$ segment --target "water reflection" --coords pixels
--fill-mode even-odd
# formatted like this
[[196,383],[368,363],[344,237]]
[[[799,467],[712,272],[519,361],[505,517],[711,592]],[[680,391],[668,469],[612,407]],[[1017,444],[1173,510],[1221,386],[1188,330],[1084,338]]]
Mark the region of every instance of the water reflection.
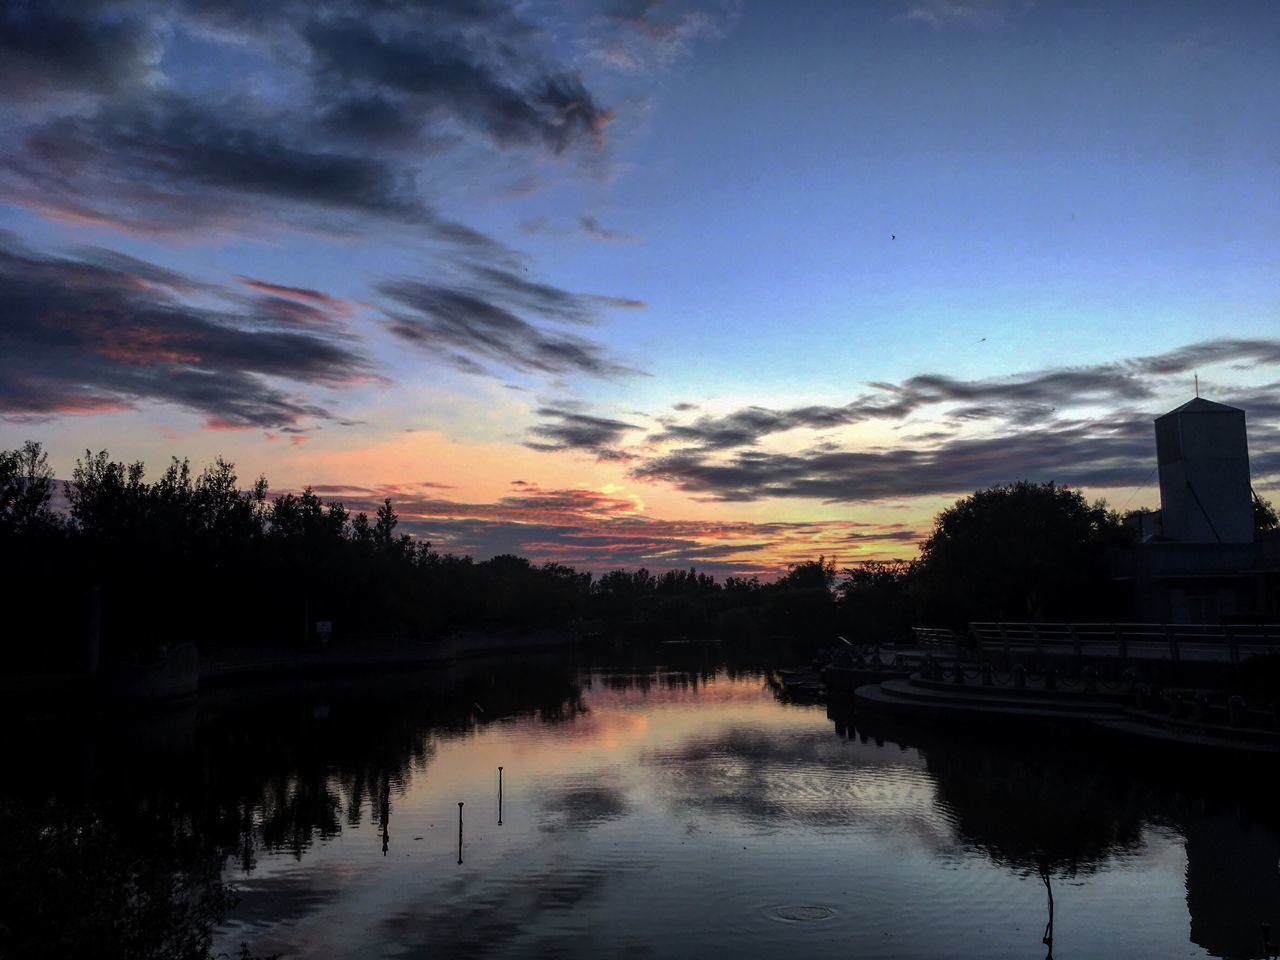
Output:
[[1053,909],[1051,879],[1091,874],[1122,862],[1139,863],[1144,851],[1145,828],[1158,823],[1182,836],[1186,858],[1185,885],[1191,941],[1216,957],[1257,958],[1267,957],[1260,929],[1280,920],[1280,816],[1270,794],[1270,784],[1255,772],[1234,766],[1189,766],[1113,750],[1105,741],[1075,745],[1054,739],[967,740],[952,733],[906,724],[856,720],[838,709],[829,714],[839,735],[887,738],[919,750],[962,842],[1010,870],[1039,873],[1048,893],[1048,923],[1044,937],[1052,955]]
[[1045,861],[1040,864],[1039,870],[1041,879],[1046,889],[1047,905],[1047,919],[1044,933],[1041,942],[1048,947],[1045,960],[1053,960],[1054,924],[1054,906],[1051,871],[1048,863]]
[[[751,666],[717,667],[706,650],[691,650],[684,661],[602,668],[537,661],[442,672],[232,690],[165,718],[76,730],[21,726],[12,741],[0,812],[0,955],[145,957],[235,950],[242,940],[260,954],[352,956],[596,956],[606,953],[959,957],[993,953],[1075,956],[1186,954],[1189,942],[1213,957],[1262,957],[1259,923],[1280,923],[1280,829],[1267,795],[1239,778],[1110,753],[1092,745],[968,739],[959,731],[881,725],[835,711],[777,703]],[[213,940],[209,933],[232,903],[231,882],[241,900]]]
[[[208,952],[211,931],[238,899],[223,875],[253,876],[261,854],[286,852],[299,863],[315,843],[333,840],[373,818],[385,858],[390,852],[392,810],[415,776],[425,774],[440,739],[470,737],[485,724],[523,717],[556,724],[584,711],[575,665],[537,663],[462,674],[446,671],[241,687],[203,697],[199,705],[81,728],[79,720],[60,723],[45,718],[12,721],[5,754],[10,773],[0,794],[0,957],[198,957]],[[254,903],[236,911],[239,921],[288,922],[332,904],[339,888],[321,878],[302,875],[275,881],[269,915],[254,916]],[[474,708],[481,698],[489,705],[482,715]]]

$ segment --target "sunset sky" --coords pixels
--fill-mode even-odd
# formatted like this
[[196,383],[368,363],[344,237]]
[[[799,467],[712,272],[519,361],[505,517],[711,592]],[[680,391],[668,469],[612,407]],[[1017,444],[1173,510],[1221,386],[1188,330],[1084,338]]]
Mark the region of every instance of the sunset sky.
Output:
[[8,2],[0,6],[0,449],[40,440],[63,478],[87,447],[161,470],[171,456],[233,460],[245,484],[264,473],[277,491],[307,486],[358,509],[391,495],[406,529],[444,550],[484,557],[507,551],[592,569],[677,566],[770,576],[795,560],[909,557],[937,510],[975,488],[1022,478],[1070,483],[1123,508],[1157,505],[1152,418],[1200,393],[1247,410],[1254,488],[1275,497],[1280,472],[1280,4],[920,0],[812,2],[280,0]]

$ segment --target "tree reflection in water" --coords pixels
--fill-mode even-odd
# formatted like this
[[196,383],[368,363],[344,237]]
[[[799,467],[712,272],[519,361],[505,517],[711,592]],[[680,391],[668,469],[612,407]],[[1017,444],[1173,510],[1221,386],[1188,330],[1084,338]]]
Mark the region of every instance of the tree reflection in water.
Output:
[[56,801],[34,804],[9,800],[0,805],[0,956],[66,958],[198,958],[208,954],[212,930],[234,903],[234,894],[221,880],[222,857],[187,822],[171,821],[158,811],[142,809],[101,813],[95,808]]
[[299,860],[315,840],[333,837],[375,811],[384,855],[390,843],[389,825],[395,801],[430,764],[436,738],[465,736],[484,724],[516,716],[534,716],[548,723],[560,723],[584,711],[575,668],[542,662],[519,670],[519,681],[480,669],[461,679],[447,671],[254,687],[217,692],[184,709],[108,723],[92,718],[58,727],[49,720],[17,722],[6,756],[10,772],[0,796],[0,957],[96,958],[193,960],[209,956],[212,932],[235,904],[235,890],[222,881],[228,861],[251,873],[259,850],[288,850]]
[[1140,849],[1146,826],[1169,826],[1183,837],[1187,861],[1186,884],[1191,941],[1217,957],[1264,958],[1260,924],[1280,922],[1280,817],[1268,793],[1266,781],[1247,765],[1190,765],[1186,757],[1142,754],[1115,748],[1106,741],[1073,742],[1052,738],[972,736],[911,723],[861,718],[835,708],[828,712],[841,736],[867,736],[918,749],[961,843],[1021,875],[1039,874],[1047,889],[1046,947],[1053,951],[1052,879],[1086,876]]

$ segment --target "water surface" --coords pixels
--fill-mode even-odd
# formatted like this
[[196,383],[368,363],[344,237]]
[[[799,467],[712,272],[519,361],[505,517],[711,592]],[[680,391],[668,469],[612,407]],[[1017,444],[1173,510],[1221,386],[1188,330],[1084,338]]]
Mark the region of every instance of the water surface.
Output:
[[[321,681],[287,691],[268,686],[219,694],[160,726],[101,732],[64,752],[45,783],[29,784],[26,799],[58,795],[58,810],[94,810],[119,826],[115,849],[141,849],[140,859],[167,862],[189,884],[231,882],[240,900],[214,934],[213,952],[300,957],[570,957],[635,956],[1045,957],[1060,957],[1262,957],[1261,920],[1280,924],[1279,836],[1265,796],[1259,803],[1247,784],[1068,743],[993,742],[926,728],[876,727],[827,706],[782,703],[760,671],[728,669],[707,655],[661,656],[661,662],[623,667],[536,661],[442,673]],[[178,838],[156,845],[157,824]]]

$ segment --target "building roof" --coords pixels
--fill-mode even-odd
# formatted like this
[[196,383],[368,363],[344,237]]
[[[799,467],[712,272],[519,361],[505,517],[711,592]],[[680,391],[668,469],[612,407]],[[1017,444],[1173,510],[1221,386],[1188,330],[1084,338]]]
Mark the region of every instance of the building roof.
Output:
[[1197,397],[1156,418],[1157,420],[1174,415],[1197,413],[1244,413],[1242,409],[1202,398]]

